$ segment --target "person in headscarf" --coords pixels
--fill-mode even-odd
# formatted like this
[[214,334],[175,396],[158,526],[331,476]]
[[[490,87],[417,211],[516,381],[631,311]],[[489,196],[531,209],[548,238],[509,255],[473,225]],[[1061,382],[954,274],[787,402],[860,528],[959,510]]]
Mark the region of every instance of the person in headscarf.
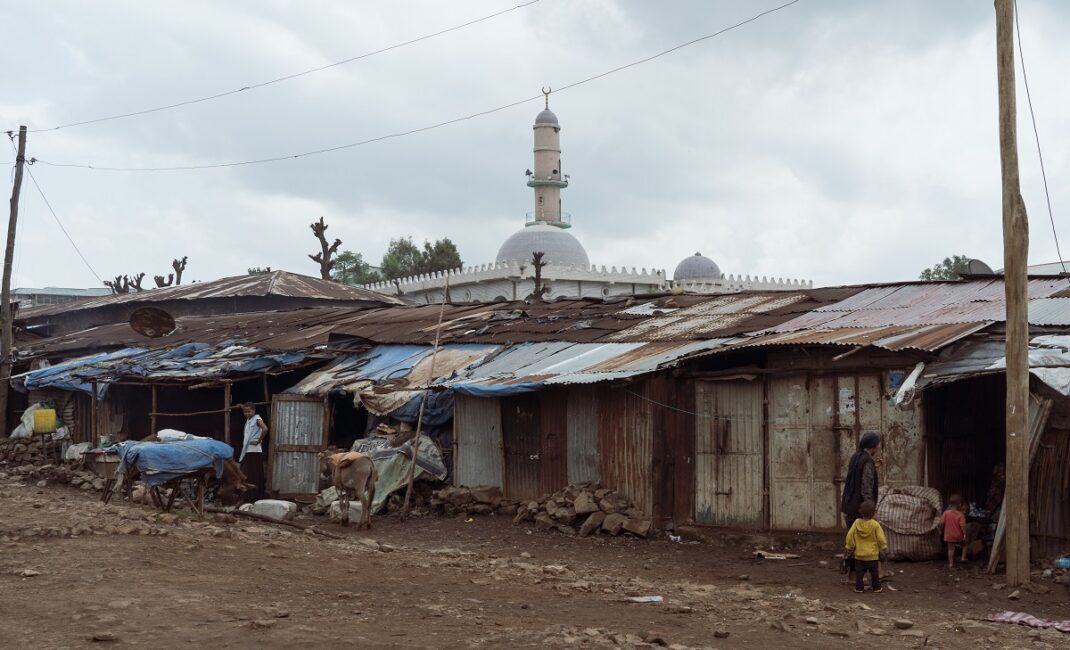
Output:
[[[859,442],[857,451],[851,457],[847,470],[841,502],[841,512],[846,516],[846,524],[849,529],[861,515],[860,510],[861,504],[866,501],[876,504],[878,500],[878,481],[876,464],[874,456],[880,448],[881,438],[877,432],[868,431],[863,434]],[[854,573],[853,562],[848,560],[849,577]]]

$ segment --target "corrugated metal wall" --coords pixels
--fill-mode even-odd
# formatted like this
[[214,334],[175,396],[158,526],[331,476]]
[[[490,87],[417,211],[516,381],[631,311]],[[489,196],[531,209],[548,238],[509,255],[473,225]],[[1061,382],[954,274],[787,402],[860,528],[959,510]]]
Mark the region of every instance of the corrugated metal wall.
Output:
[[304,495],[317,493],[319,489],[320,462],[317,453],[326,446],[326,416],[324,403],[319,399],[293,395],[274,395],[272,407],[270,449],[270,489],[280,495]]
[[617,490],[631,498],[646,515],[652,516],[653,493],[651,475],[651,465],[653,452],[650,404],[642,398],[643,387],[640,383],[619,387],[606,386],[600,388],[599,429],[600,471],[604,485]]
[[541,435],[539,421],[539,397],[537,393],[530,393],[501,398],[502,433],[505,450],[504,480],[505,484],[504,492],[507,497],[519,499],[534,499],[540,496]]
[[644,383],[651,413],[653,450],[651,470],[653,483],[652,507],[654,519],[658,525],[665,525],[669,520],[681,525],[693,522],[694,508],[695,397],[693,382],[663,374],[649,377]]
[[567,401],[567,478],[570,483],[600,480],[598,421],[599,403],[595,386],[569,386]]
[[541,447],[539,468],[540,486],[541,493],[552,493],[568,484],[567,441],[567,433],[568,387],[555,387],[539,391],[539,411],[538,420],[541,437]]
[[694,517],[698,524],[760,528],[764,522],[763,485],[763,409],[764,393],[762,381],[699,381],[696,385],[696,404],[699,415],[696,422],[695,505]]
[[501,412],[499,399],[474,397],[455,393],[454,427],[457,450],[455,484],[467,486],[486,485],[503,487],[502,462]]
[[771,524],[774,529],[833,529],[843,524],[839,509],[846,468],[863,431],[876,431],[882,435],[885,464],[879,474],[882,485],[921,484],[924,480],[924,442],[920,409],[901,411],[892,406],[887,371],[874,370],[853,374],[831,375],[803,374],[773,377],[769,381]]

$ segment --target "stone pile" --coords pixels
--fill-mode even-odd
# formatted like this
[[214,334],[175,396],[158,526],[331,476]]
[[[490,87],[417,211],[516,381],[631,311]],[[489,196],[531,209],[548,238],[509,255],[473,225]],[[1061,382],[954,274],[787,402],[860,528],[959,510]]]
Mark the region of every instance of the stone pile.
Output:
[[86,491],[103,491],[106,480],[87,470],[75,469],[60,465],[43,464],[43,465],[26,464],[6,469],[2,473],[21,477],[27,481],[36,481],[39,487],[44,487],[49,484],[67,484],[74,488]]
[[40,435],[32,438],[0,438],[0,464],[25,464],[29,463],[38,464],[54,460],[57,455],[59,443],[49,439],[46,443]]
[[604,488],[597,481],[570,485],[540,500],[521,503],[514,518],[514,523],[534,522],[536,530],[556,530],[567,535],[578,535],[582,537],[600,533],[615,535],[626,533],[642,538],[649,537],[652,531],[652,524],[628,497],[616,491]]
[[518,501],[503,499],[500,487],[492,486],[458,487],[451,486],[434,492],[431,497],[430,505],[433,510],[442,514],[451,515],[461,514],[472,515],[481,515],[500,514],[512,516],[518,511]]

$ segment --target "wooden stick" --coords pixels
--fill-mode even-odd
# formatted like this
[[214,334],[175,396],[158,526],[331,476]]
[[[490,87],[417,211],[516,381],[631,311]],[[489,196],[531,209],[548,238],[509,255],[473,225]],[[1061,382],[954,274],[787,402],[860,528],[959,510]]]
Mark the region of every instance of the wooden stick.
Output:
[[[423,420],[429,387],[422,391],[415,434],[413,441],[413,456],[409,467],[408,478],[408,483],[401,516],[401,520],[405,521],[409,515],[414,488],[415,469],[417,463],[419,442],[422,431]],[[440,335],[447,298],[449,294],[450,275],[446,275],[443,299],[441,304],[435,331],[434,345],[432,353],[430,368],[427,382],[428,386],[434,381],[436,361],[440,343]]]
[[226,514],[277,524],[293,527],[302,530],[309,530],[316,534],[335,539],[347,539],[343,536],[320,530],[314,527],[292,522],[276,519],[259,514],[235,510],[232,511],[216,507],[206,506],[204,511],[209,513]]

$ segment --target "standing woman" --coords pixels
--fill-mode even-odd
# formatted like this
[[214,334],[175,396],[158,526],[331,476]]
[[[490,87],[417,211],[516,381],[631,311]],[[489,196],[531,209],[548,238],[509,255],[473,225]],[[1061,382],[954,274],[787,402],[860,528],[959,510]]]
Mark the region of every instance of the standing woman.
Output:
[[242,411],[246,419],[243,432],[243,444],[239,459],[240,466],[245,478],[246,482],[255,486],[245,492],[245,500],[250,501],[255,501],[264,497],[265,475],[263,456],[263,446],[266,441],[269,428],[263,420],[256,412],[255,406],[249,402],[242,404]]
[[[874,457],[880,446],[881,440],[879,433],[869,431],[864,433],[859,442],[858,449],[851,458],[847,470],[841,504],[841,511],[845,516],[848,529],[861,516],[860,509],[862,503],[867,500],[877,505],[878,489],[877,464]],[[854,571],[853,561],[849,561],[850,573]]]

